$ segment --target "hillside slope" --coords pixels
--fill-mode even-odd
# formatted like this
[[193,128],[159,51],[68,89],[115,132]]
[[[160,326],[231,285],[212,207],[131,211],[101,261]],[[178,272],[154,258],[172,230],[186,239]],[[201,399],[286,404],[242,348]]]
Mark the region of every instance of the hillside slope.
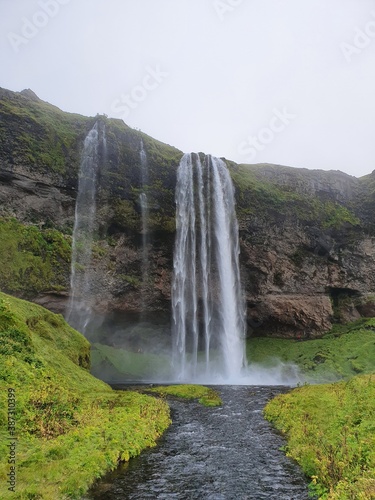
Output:
[[142,449],[155,445],[157,439],[170,423],[168,406],[164,401],[136,393],[114,391],[106,384],[94,378],[88,371],[90,363],[89,343],[77,332],[67,325],[61,316],[54,314],[39,306],[0,293],[0,497],[18,499],[32,498],[47,499],[79,498],[98,477],[108,470],[115,468],[119,461],[124,461],[140,453]]

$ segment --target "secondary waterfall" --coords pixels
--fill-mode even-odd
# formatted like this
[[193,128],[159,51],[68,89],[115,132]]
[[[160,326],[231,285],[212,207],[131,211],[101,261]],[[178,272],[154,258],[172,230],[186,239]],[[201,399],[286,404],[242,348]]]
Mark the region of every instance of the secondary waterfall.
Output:
[[148,203],[148,198],[146,193],[148,186],[149,179],[148,170],[148,162],[146,153],[144,149],[143,141],[141,140],[140,156],[141,170],[141,176],[142,192],[139,197],[139,201],[141,210],[142,224],[142,301],[143,305],[142,309],[144,309],[144,295],[148,279],[149,263],[148,246],[149,242],[148,233],[149,208]]
[[176,224],[177,228],[174,258],[174,275],[172,289],[172,305],[174,336],[174,364],[179,380],[203,379],[211,381],[219,379],[234,380],[239,376],[246,363],[245,350],[245,307],[240,278],[238,225],[235,212],[234,190],[228,170],[222,160],[209,156],[202,162],[199,155],[185,154],[180,163],[177,175],[176,198]]
[[100,136],[102,136],[104,155],[106,150],[105,131],[99,129],[99,125],[96,123],[85,138],[79,173],[78,193],[75,210],[75,219],[73,231],[71,268],[70,297],[66,319],[76,329],[84,334],[91,314],[90,295],[90,275],[89,268],[92,256],[93,235],[95,231],[96,209],[96,187],[99,164],[99,148]]

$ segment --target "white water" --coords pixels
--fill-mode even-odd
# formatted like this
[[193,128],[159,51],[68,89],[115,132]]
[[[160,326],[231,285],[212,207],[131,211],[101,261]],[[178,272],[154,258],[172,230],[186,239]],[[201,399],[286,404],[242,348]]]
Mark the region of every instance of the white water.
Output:
[[139,201],[141,210],[142,226],[142,296],[143,310],[144,308],[144,292],[147,286],[149,269],[149,250],[148,248],[149,240],[148,236],[149,230],[148,224],[149,220],[149,213],[148,198],[146,192],[148,185],[149,176],[148,173],[148,162],[146,153],[144,149],[143,141],[141,140],[140,158],[141,168],[141,174],[142,192],[139,197]]
[[177,227],[174,258],[174,277],[172,291],[172,301],[174,336],[175,341],[173,362],[178,379],[182,381],[194,380],[219,381],[232,381],[240,378],[246,364],[245,351],[245,305],[240,281],[238,227],[235,211],[234,192],[229,173],[223,161],[210,156],[206,157],[203,165],[198,155],[185,154],[181,160],[177,175],[176,200],[176,223]]
[[[75,220],[73,232],[70,290],[70,297],[66,317],[67,321],[75,328],[84,334],[91,315],[90,294],[90,274],[89,270],[92,256],[93,237],[95,230],[96,208],[96,185],[99,162],[99,131],[97,122],[85,138],[79,174],[78,192],[75,210]],[[105,135],[103,131],[103,143],[104,155],[106,147]]]

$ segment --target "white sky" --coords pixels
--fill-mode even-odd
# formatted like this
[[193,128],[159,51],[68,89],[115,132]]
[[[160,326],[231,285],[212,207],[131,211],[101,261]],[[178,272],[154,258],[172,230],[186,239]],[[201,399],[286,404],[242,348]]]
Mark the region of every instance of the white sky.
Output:
[[91,116],[100,113],[123,119],[127,124],[186,152],[201,151],[245,163],[267,162],[299,167],[341,170],[358,177],[375,170],[375,0],[0,0],[0,86],[16,91],[30,87],[41,98],[65,110]]

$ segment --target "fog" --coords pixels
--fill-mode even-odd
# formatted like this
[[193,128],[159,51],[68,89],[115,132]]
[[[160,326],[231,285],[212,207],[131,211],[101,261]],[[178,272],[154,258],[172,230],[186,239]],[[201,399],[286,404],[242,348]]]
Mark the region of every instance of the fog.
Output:
[[186,152],[201,151],[243,163],[267,162],[298,167],[341,170],[355,176],[368,175],[375,167],[375,101],[373,94],[375,75],[375,6],[371,0],[188,0],[19,0],[0,0],[0,38],[1,86],[16,91],[29,87],[42,98],[67,111],[87,115],[106,114],[111,117],[123,119],[127,124]]

